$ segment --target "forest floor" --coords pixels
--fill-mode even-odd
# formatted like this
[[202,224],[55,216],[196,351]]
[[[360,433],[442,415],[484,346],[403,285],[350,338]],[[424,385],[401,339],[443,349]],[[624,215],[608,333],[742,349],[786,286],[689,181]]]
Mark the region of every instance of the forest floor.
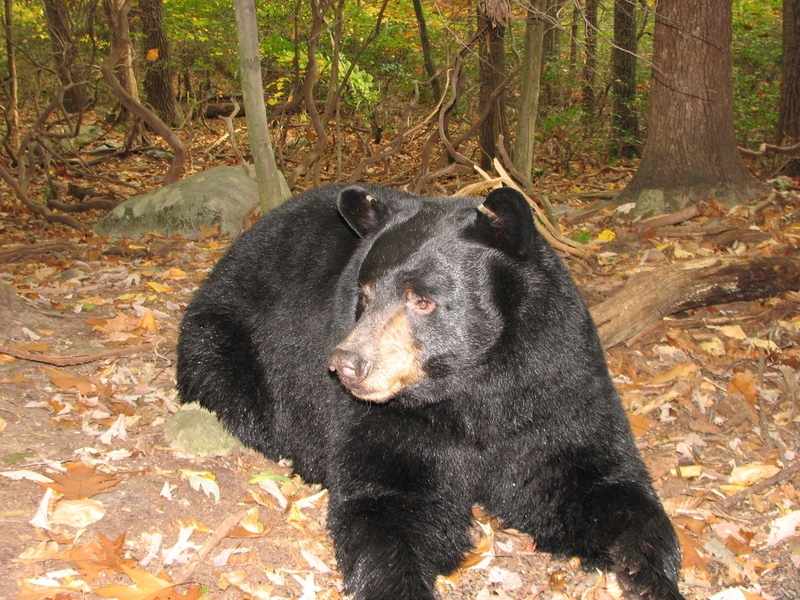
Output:
[[[140,241],[108,241],[37,221],[9,199],[0,204],[0,278],[26,300],[0,326],[0,388],[0,599],[114,597],[127,600],[213,598],[292,598],[328,600],[343,597],[342,584],[325,526],[326,493],[288,476],[290,470],[241,447],[219,456],[190,456],[169,445],[163,429],[179,405],[175,389],[174,350],[181,313],[195,288],[230,243],[211,232],[198,242],[151,235]],[[751,600],[797,597],[800,586],[800,504],[797,447],[800,436],[800,294],[795,290],[777,298],[698,309],[670,317],[631,345],[609,350],[609,365],[631,418],[638,445],[681,540],[684,554],[681,587],[688,599]],[[791,191],[775,195],[768,205],[723,210],[711,204],[680,236],[631,235],[622,214],[594,199],[573,200],[561,225],[568,236],[583,236],[597,251],[600,263],[591,271],[571,265],[591,304],[614,292],[632,273],[676,261],[707,256],[796,256],[800,240],[799,196]],[[476,520],[476,551],[456,574],[439,582],[443,599],[603,599],[620,597],[613,576],[581,569],[579,562],[536,552],[535,541],[480,515]],[[64,243],[40,254],[38,247],[55,241]],[[716,238],[700,225],[716,225]],[[738,235],[721,236],[719,226]]]

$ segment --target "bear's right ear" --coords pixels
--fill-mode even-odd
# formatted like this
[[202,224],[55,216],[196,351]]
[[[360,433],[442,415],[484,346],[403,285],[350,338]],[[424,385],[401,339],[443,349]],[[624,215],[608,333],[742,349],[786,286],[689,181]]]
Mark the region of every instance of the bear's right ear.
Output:
[[371,195],[361,187],[353,186],[344,189],[340,192],[337,202],[339,212],[352,229],[362,238],[370,238],[380,231],[386,224],[390,217],[390,210],[386,203]]
[[521,257],[525,257],[531,247],[536,231],[530,206],[522,194],[512,188],[504,187],[491,191],[482,204],[476,208],[476,225],[484,240],[507,253]]

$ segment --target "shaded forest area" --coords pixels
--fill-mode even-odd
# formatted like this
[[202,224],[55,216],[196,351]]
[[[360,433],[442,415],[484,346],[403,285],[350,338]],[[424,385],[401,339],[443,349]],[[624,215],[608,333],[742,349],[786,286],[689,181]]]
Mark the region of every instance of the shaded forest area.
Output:
[[[516,186],[530,198],[540,229],[566,258],[593,313],[639,447],[682,543],[681,589],[688,599],[765,600],[796,597],[800,556],[797,441],[800,437],[800,211],[797,192],[800,167],[800,3],[796,0],[661,0],[530,0],[526,3],[422,0],[299,0],[281,3],[267,0],[257,6],[264,96],[275,162],[293,192],[331,181],[364,180],[427,194],[482,194],[499,185]],[[201,448],[181,440],[177,419],[202,418],[179,411],[173,377],[177,327],[190,295],[230,243],[211,225],[194,241],[152,233],[140,239],[106,240],[90,228],[119,202],[219,164],[236,165],[251,159],[239,74],[236,19],[232,5],[211,0],[4,0],[0,166],[0,564],[0,598],[256,598],[338,599],[344,596],[325,522],[326,492],[292,477],[289,469],[221,439]],[[443,600],[529,598],[596,600],[621,597],[614,577],[536,551],[535,542],[475,510],[475,549],[456,573],[438,582]]]

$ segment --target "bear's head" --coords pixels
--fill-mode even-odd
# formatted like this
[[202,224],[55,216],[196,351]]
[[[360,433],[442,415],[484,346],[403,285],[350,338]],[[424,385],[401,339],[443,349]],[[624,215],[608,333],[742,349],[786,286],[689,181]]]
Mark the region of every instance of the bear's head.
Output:
[[528,203],[520,193],[506,187],[491,192],[482,203],[472,198],[420,198],[414,210],[397,210],[396,205],[358,187],[348,187],[341,192],[337,203],[342,217],[362,239],[362,251],[356,254],[357,283],[353,287],[351,301],[355,324],[330,354],[328,364],[348,391],[359,399],[382,403],[396,398],[409,403],[429,403],[448,396],[455,381],[462,385],[470,379],[469,372],[485,366],[500,342],[515,303],[524,295],[527,280],[518,271],[533,250],[536,233]]

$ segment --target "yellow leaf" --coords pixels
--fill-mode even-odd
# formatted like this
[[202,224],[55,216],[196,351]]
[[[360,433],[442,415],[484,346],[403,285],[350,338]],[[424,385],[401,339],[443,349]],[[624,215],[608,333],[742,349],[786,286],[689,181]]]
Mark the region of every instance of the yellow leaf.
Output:
[[153,282],[151,281],[146,284],[158,293],[165,293],[172,292],[173,288],[170,286],[162,284],[158,282]]
[[715,337],[707,341],[700,344],[700,347],[703,351],[712,356],[722,356],[726,355],[726,351],[724,345],[719,338]]
[[673,254],[676,259],[684,259],[693,258],[695,255],[692,253],[683,249],[679,244],[675,243],[673,247]]
[[164,275],[164,279],[182,279],[186,277],[186,272],[181,269],[177,267],[170,267]]
[[158,60],[159,56],[159,48],[151,48],[146,51],[145,58],[147,62],[154,62]]
[[597,240],[602,241],[609,242],[614,240],[617,234],[613,231],[607,229],[600,232],[597,237]]
[[200,476],[212,480],[216,479],[215,475],[211,472],[205,471],[197,471],[186,469],[180,469],[180,475],[181,479],[186,480],[190,478],[196,476]]
[[688,465],[678,466],[677,469],[672,469],[669,473],[673,476],[678,476],[682,478],[690,478],[699,477],[702,473],[702,467],[699,465],[693,464],[695,465]]

